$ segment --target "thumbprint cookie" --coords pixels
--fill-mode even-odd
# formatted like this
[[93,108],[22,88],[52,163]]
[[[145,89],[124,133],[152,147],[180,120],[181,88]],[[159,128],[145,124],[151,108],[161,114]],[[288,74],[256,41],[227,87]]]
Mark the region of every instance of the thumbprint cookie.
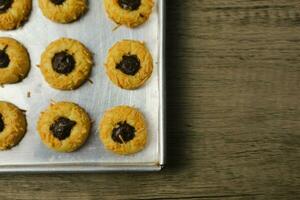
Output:
[[22,25],[28,18],[32,8],[32,0],[0,0],[0,30],[10,30],[15,29]]
[[39,5],[44,15],[45,16],[49,19],[55,22],[60,23],[64,23],[62,24],[69,23],[75,21],[87,11],[88,5],[86,4],[88,4],[87,0],[39,0]]
[[78,105],[74,103],[68,102],[59,102],[51,104],[45,111],[44,110],[41,114],[38,121],[37,127],[40,137],[45,145],[49,148],[54,150],[58,152],[70,152],[74,151],[83,145],[88,137],[90,132],[91,125],[91,121],[88,115],[85,110]]
[[14,39],[6,37],[0,37],[0,84],[10,84],[15,83],[20,81],[26,77],[29,71],[30,67],[30,59],[27,51],[25,47],[20,43]]
[[104,0],[104,3],[106,11],[109,17],[118,24],[123,25],[125,25],[129,27],[135,27],[140,25],[144,23],[149,17],[152,12],[153,7],[154,5],[154,1],[152,0]]
[[107,149],[115,153],[124,155],[131,154],[141,151],[145,147],[147,140],[147,131],[146,124],[145,120],[143,116],[137,109],[127,106],[117,106],[105,112],[104,116],[100,122],[99,129],[99,136],[105,147]]
[[83,84],[87,79],[90,73],[93,63],[92,55],[88,49],[84,45],[78,41],[71,39],[66,38],[62,38],[53,42],[48,46],[44,52],[41,57],[41,62],[39,66],[44,77],[51,87],[62,90],[72,90],[77,88]]
[[19,108],[12,104],[8,102],[2,101],[0,101],[0,150],[6,150],[11,148],[18,144],[21,140],[22,139],[26,132],[27,127],[26,118],[24,114]]
[[152,73],[153,69],[153,62],[151,54],[142,42],[130,40],[122,40],[124,41],[117,42],[109,51],[106,61],[105,65],[107,74],[111,81],[118,86],[124,89],[135,89],[141,86],[148,80]]

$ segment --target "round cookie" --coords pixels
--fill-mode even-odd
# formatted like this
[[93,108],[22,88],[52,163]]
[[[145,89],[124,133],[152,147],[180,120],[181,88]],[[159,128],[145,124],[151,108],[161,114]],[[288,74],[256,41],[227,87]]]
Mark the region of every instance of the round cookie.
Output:
[[5,37],[0,37],[0,75],[1,73],[0,80],[0,84],[8,84],[15,83],[20,81],[27,76],[28,72],[30,68],[30,59],[27,51],[25,47],[17,41],[11,38]]
[[17,28],[22,25],[23,22],[27,20],[32,8],[32,0],[1,0],[0,3],[0,30],[11,30]]
[[1,101],[0,102],[0,150],[4,150],[9,149],[13,147],[19,143],[25,134],[26,132],[27,127],[26,118],[24,114],[19,108],[12,104],[7,102]]
[[88,5],[87,0],[39,0],[39,5],[44,15],[45,16],[49,19],[55,22],[60,23],[69,23],[75,21],[87,11]]
[[42,140],[45,145],[49,148],[59,152],[70,152],[74,151],[84,144],[89,135],[91,126],[91,122],[89,117],[83,108],[74,103],[68,102],[59,102],[50,105],[44,112],[42,112],[38,120],[37,129]]
[[82,85],[87,79],[90,73],[93,63],[92,55],[89,51],[83,44],[78,41],[71,39],[66,38],[62,38],[51,43],[46,49],[42,55],[41,58],[40,68],[47,82],[54,88],[62,90],[70,90],[75,89]]
[[103,143],[106,149],[110,150],[118,154],[126,155],[135,153],[141,151],[144,147],[147,141],[147,135],[146,124],[143,116],[137,109],[127,106],[118,106],[106,111],[100,123],[99,128],[100,133],[99,136],[100,139]]
[[152,0],[104,0],[104,3],[106,11],[109,17],[118,24],[123,25],[125,25],[129,27],[135,27],[140,25],[144,23],[149,17],[152,11],[152,9],[154,5],[154,1]]
[[106,68],[106,72],[112,82],[122,88],[127,89],[135,89],[141,86],[148,80],[152,73],[153,67],[153,62],[152,57],[150,53],[142,42],[135,41],[129,40],[124,40],[115,44],[109,51],[105,66]]

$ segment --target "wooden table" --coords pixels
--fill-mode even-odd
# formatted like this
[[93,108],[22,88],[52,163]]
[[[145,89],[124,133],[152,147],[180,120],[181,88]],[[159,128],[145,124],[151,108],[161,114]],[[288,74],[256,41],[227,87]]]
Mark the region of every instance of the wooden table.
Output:
[[168,165],[162,173],[116,174],[0,175],[0,199],[61,199],[65,200],[88,199],[289,199],[300,199],[300,0],[168,0],[167,48],[168,116]]

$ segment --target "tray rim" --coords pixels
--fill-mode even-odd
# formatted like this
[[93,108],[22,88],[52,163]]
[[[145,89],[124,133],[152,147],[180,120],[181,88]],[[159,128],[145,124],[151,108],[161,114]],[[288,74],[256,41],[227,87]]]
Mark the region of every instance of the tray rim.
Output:
[[160,126],[159,124],[160,144],[160,170],[165,167],[166,161],[166,99],[166,95],[165,90],[166,92],[165,67],[165,43],[166,25],[165,27],[166,17],[166,4],[165,0],[160,0],[159,11],[160,14],[159,17],[160,34],[159,32],[160,41],[159,60],[160,58],[159,69],[159,79],[160,83],[159,85],[160,97],[159,120]]

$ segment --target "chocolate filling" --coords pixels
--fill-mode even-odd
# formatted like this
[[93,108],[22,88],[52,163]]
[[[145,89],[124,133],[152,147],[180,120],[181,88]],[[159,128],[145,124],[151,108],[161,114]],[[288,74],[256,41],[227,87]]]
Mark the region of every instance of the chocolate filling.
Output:
[[0,14],[3,13],[5,13],[11,6],[13,2],[13,0],[0,0]]
[[10,58],[9,57],[5,51],[6,47],[4,50],[0,50],[0,68],[4,68],[8,67],[10,62]]
[[140,6],[141,4],[141,0],[118,0],[118,3],[120,7],[126,10],[128,10],[132,11],[137,10]]
[[126,143],[132,140],[135,136],[135,131],[136,131],[134,127],[130,125],[125,121],[126,122],[120,122],[118,123],[118,127],[113,129],[112,134],[112,136],[111,136],[114,141],[121,144]]
[[2,117],[3,117],[1,113],[0,116],[0,133],[3,131],[5,126],[4,127],[4,122]]
[[55,137],[60,140],[63,140],[69,137],[71,133],[72,128],[76,125],[76,122],[64,117],[60,117],[50,126],[50,130],[54,136]]
[[51,0],[52,3],[56,5],[60,5],[64,3],[66,1],[64,0]]
[[75,67],[75,61],[73,56],[69,54],[65,51],[61,51],[63,52],[56,53],[52,59],[52,66],[53,70],[57,72],[58,73],[66,75],[72,72]]
[[140,63],[140,62],[139,58],[135,55],[125,55],[122,57],[122,61],[116,65],[116,69],[122,70],[121,71],[126,74],[134,76],[139,70],[141,68]]

